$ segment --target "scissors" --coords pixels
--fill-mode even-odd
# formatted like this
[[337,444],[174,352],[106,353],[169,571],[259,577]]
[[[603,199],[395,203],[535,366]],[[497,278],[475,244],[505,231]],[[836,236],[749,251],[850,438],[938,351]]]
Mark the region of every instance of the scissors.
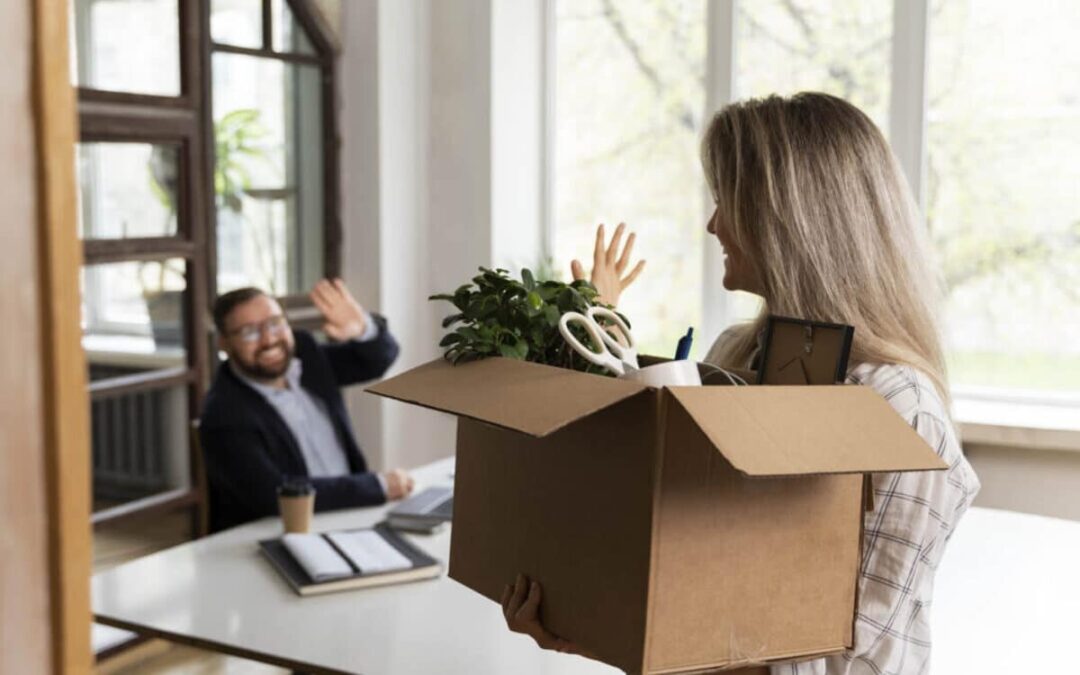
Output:
[[[590,307],[585,314],[576,312],[566,312],[560,318],[559,329],[567,343],[581,356],[592,363],[603,367],[617,376],[639,370],[636,345],[629,328],[619,315],[613,311],[603,307]],[[580,324],[586,331],[593,349],[581,343],[569,328],[571,323]],[[601,326],[596,317],[610,320],[614,326]],[[612,327],[617,335],[612,335]]]

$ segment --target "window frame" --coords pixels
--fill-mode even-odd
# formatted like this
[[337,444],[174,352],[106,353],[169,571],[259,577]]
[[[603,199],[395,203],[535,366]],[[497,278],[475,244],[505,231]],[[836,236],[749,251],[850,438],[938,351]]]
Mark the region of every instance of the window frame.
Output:
[[[210,0],[182,0],[178,1],[180,94],[176,97],[101,90],[79,85],[77,92],[80,143],[101,142],[165,143],[178,145],[177,232],[171,236],[82,240],[84,268],[101,264],[136,261],[184,260],[186,286],[181,305],[186,357],[184,365],[94,381],[87,386],[92,401],[137,392],[187,386],[187,418],[196,419],[215,364],[213,326],[208,316],[216,293],[216,209],[214,195],[214,151],[212,101],[212,55],[217,50],[319,65],[322,74],[324,166],[323,263],[325,276],[339,275],[341,233],[336,96],[336,46],[329,28],[312,0],[284,0],[300,28],[306,32],[316,53],[311,55],[273,53],[270,0],[263,0],[263,37],[268,53],[213,44],[210,34]],[[186,508],[191,511],[193,536],[203,535],[200,513],[206,508],[206,496],[199,488],[196,438],[189,438],[189,485],[129,502],[91,514],[94,527]],[[313,306],[306,294],[280,297],[286,311],[303,314]]]

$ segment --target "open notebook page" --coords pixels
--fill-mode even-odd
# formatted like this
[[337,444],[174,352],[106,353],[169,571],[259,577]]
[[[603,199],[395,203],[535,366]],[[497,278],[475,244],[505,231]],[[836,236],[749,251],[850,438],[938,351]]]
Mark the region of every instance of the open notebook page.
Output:
[[361,530],[349,532],[334,532],[326,535],[336,545],[364,575],[408,569],[413,566],[411,561],[390,544],[374,530]]

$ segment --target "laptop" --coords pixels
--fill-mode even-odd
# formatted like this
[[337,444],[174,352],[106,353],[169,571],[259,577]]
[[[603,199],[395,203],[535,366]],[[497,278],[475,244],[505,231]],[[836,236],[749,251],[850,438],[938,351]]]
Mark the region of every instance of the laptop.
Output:
[[449,487],[430,487],[402,501],[387,513],[387,524],[396,529],[416,532],[433,533],[441,529],[444,524],[452,520],[453,502],[453,489]]

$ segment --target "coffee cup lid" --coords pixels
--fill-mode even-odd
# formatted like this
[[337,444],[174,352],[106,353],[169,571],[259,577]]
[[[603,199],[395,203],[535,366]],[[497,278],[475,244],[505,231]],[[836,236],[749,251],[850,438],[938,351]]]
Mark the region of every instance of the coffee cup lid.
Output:
[[278,488],[278,494],[281,496],[306,496],[314,493],[315,491],[313,486],[308,478],[300,476],[294,476],[292,477],[287,477]]

